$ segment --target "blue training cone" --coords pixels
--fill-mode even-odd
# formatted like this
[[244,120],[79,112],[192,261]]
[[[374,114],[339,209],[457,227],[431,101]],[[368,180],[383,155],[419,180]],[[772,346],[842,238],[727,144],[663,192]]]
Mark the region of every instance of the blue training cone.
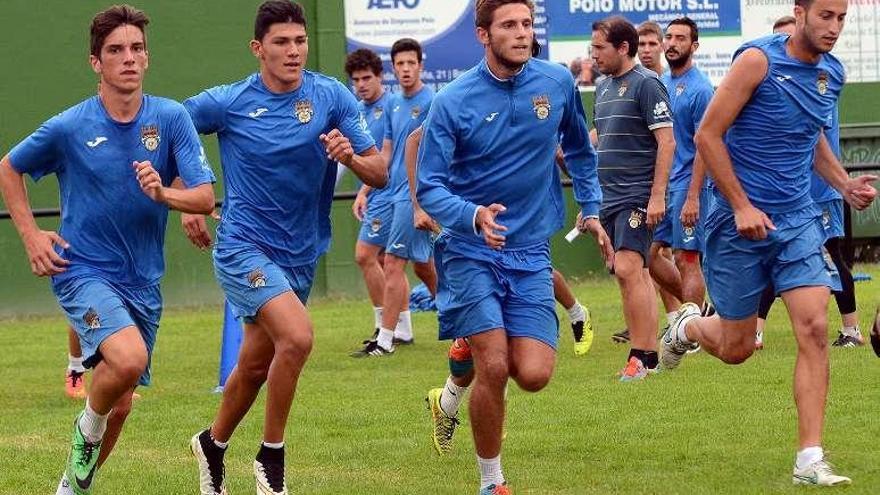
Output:
[[222,335],[222,343],[221,348],[218,386],[214,389],[215,393],[221,393],[226,382],[237,362],[239,350],[241,346],[243,337],[243,333],[241,324],[234,315],[232,307],[227,301],[225,304],[225,311]]

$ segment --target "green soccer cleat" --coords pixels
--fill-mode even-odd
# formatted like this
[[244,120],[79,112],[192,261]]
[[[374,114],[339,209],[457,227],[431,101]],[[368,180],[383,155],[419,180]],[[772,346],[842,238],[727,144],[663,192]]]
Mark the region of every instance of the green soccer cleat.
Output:
[[82,434],[79,427],[79,415],[74,422],[74,428],[72,440],[65,473],[65,476],[69,483],[70,487],[76,495],[90,495],[92,491],[93,480],[97,467],[97,462],[100,452],[101,442],[91,443],[86,440]]
[[435,388],[428,391],[427,401],[431,412],[433,428],[431,433],[433,446],[437,453],[441,456],[452,450],[454,434],[459,422],[457,417],[447,415],[442,409],[440,405],[440,398],[444,388]]
[[594,333],[589,308],[584,308],[585,314],[585,320],[571,323],[574,339],[574,352],[576,356],[581,356],[585,355],[590,351],[594,338]]

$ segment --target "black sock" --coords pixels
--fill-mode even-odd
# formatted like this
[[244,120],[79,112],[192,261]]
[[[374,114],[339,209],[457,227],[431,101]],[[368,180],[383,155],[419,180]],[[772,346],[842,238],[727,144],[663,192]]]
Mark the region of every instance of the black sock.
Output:
[[658,363],[658,353],[655,351],[647,351],[636,349],[631,349],[628,358],[635,357],[640,360],[645,367],[649,369],[653,369],[657,367]]
[[284,448],[272,448],[261,443],[261,447],[257,455],[256,460],[263,464],[284,464]]

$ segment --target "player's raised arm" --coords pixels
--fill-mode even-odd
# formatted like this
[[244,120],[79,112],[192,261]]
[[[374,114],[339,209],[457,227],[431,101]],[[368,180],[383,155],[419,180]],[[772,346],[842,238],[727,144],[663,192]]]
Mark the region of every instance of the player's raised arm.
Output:
[[325,148],[328,158],[341,163],[350,169],[367,185],[378,188],[384,187],[388,181],[388,168],[377,148],[372,137],[362,124],[356,101],[350,91],[341,84],[336,84],[335,89],[337,96],[337,105],[334,109],[335,115],[335,128],[329,132],[320,136],[321,141]]
[[766,237],[768,227],[773,228],[772,223],[767,216],[752,205],[733,171],[733,164],[728,150],[724,142],[724,136],[753,94],[768,72],[768,59],[759,49],[751,48],[742,53],[735,61],[711,101],[695,138],[698,153],[702,156],[719,189],[735,211],[738,231],[745,237],[753,239],[762,239]]

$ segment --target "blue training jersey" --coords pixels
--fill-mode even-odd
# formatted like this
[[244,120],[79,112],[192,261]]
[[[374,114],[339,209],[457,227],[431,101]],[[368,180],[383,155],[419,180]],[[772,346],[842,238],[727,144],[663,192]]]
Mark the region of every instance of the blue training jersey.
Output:
[[335,164],[329,161],[319,136],[337,128],[351,141],[354,151],[359,154],[374,146],[374,142],[361,123],[356,100],[349,90],[336,80],[317,73],[303,71],[302,86],[290,92],[279,94],[269,91],[258,73],[233,84],[211,88],[184,102],[199,132],[218,135],[225,187],[222,219],[217,231],[217,248],[255,245],[281,267],[295,267],[314,263],[329,245],[329,224],[326,218],[333,191],[331,178],[335,180]]
[[[814,172],[811,179],[811,196],[815,202],[824,202],[842,199],[841,194],[827,183],[821,176]],[[833,152],[838,159],[841,159],[840,141],[839,116],[839,112],[836,106],[833,112],[830,127],[825,129],[825,135]]]
[[693,66],[680,76],[673,76],[671,71],[667,71],[661,78],[668,92],[672,109],[674,123],[673,128],[676,145],[668,187],[669,192],[687,190],[691,182],[696,151],[694,137],[714,92],[711,82],[697,66]]
[[392,144],[391,157],[389,165],[389,182],[387,187],[390,201],[410,201],[409,184],[405,162],[405,148],[406,140],[410,134],[423,123],[429,111],[435,92],[426,84],[417,93],[409,97],[401,93],[390,96],[386,108],[385,139],[390,140]]
[[37,180],[48,174],[56,174],[59,182],[62,217],[59,233],[70,245],[69,249],[55,248],[60,256],[70,261],[67,271],[52,278],[54,282],[81,276],[100,276],[123,286],[142,287],[157,284],[164,272],[164,244],[168,207],[152,200],[141,191],[133,165],[133,161],[150,161],[161,177],[163,185],[168,186],[179,176],[188,188],[214,181],[213,175],[190,117],[180,103],[167,99],[144,94],[139,112],[130,123],[115,122],[106,111],[99,96],[94,96],[50,119],[10,152],[9,159],[14,169]]
[[[813,201],[809,191],[816,147],[820,131],[829,124],[845,80],[844,66],[832,54],[823,54],[817,64],[809,64],[790,57],[786,51],[787,35],[773,35],[748,42],[738,49],[734,57],[751,48],[757,48],[766,56],[769,64],[767,74],[728,131],[726,138],[735,173],[753,205],[768,213],[783,213],[807,208]],[[718,195],[719,204],[727,205],[726,199]]]
[[564,205],[561,186],[555,162],[557,143],[561,143],[568,169],[574,181],[576,199],[585,214],[597,216],[602,199],[598,180],[596,155],[590,143],[582,103],[571,74],[559,64],[533,59],[526,64],[521,72],[509,80],[498,80],[488,69],[485,60],[446,86],[437,94],[426,122],[419,152],[418,179],[418,199],[422,207],[449,232],[482,245],[484,240],[473,230],[477,205],[503,204],[508,210],[497,217],[498,222],[506,226],[506,248],[524,247],[547,241],[564,223]]
[[[379,151],[381,151],[386,132],[386,114],[388,103],[392,97],[391,92],[385,91],[380,98],[370,104],[363,101],[359,101],[358,108],[362,121],[373,138]],[[386,187],[379,189],[373,187],[368,195],[368,203],[371,205],[377,205],[384,204],[390,201],[391,188],[389,183]]]

